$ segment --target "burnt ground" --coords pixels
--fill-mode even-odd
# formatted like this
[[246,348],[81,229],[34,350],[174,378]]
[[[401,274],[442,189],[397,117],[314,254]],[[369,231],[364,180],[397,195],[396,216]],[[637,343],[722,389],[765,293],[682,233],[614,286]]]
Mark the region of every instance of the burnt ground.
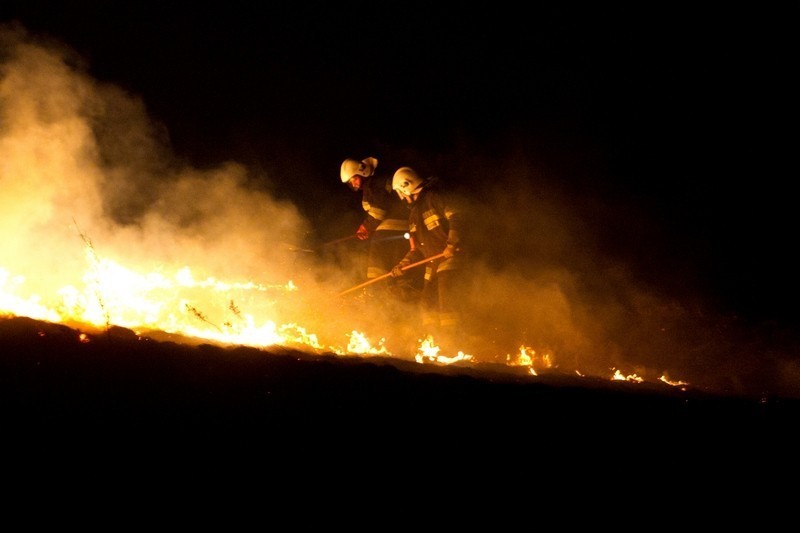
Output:
[[800,403],[794,399],[726,396],[656,384],[620,382],[553,374],[530,376],[521,368],[423,364],[380,357],[362,358],[312,354],[291,350],[216,346],[186,339],[139,337],[127,329],[113,328],[81,338],[79,329],[19,317],[0,320],[0,405],[5,444],[20,458],[81,460],[80,464],[174,464],[217,465],[270,458],[269,469],[297,468],[297,459],[351,474],[394,468],[396,475],[415,465],[465,465],[497,473],[540,472],[554,465],[574,471],[660,477],[694,472],[731,471],[769,476],[793,460]]

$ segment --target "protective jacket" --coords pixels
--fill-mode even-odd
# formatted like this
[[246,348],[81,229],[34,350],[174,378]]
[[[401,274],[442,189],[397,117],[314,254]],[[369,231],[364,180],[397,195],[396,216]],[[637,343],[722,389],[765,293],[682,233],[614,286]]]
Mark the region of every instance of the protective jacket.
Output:
[[376,231],[388,231],[405,232],[409,230],[408,212],[405,203],[393,192],[391,184],[391,178],[376,176],[365,178],[362,187],[362,207],[367,215],[363,223],[371,235]]
[[[427,257],[431,257],[441,253],[449,246],[454,249],[459,249],[460,236],[462,223],[462,213],[457,207],[446,202],[445,198],[440,188],[436,176],[428,179],[423,183],[423,188],[416,200],[409,205],[409,231],[411,235],[413,246],[406,256],[403,261],[408,263],[415,262]],[[438,260],[434,271],[438,272],[460,268],[463,260],[463,255],[459,253],[451,257]],[[426,272],[427,279],[433,272]]]

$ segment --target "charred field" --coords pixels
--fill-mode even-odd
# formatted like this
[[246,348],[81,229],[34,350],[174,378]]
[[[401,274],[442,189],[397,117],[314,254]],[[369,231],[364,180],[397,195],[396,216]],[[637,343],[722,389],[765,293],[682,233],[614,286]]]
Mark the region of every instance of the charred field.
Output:
[[651,383],[620,382],[554,373],[532,376],[524,370],[498,365],[424,364],[387,357],[343,357],[283,348],[260,349],[240,346],[219,346],[156,332],[146,337],[118,327],[92,332],[22,317],[0,319],[0,402],[7,439],[25,451],[70,447],[100,451],[182,449],[182,453],[259,452],[271,447],[390,453],[413,450],[416,455],[507,458],[536,453],[577,462],[649,462],[652,466],[698,464],[723,466],[734,460],[755,465],[780,460],[790,445],[800,405],[796,399],[724,395]]

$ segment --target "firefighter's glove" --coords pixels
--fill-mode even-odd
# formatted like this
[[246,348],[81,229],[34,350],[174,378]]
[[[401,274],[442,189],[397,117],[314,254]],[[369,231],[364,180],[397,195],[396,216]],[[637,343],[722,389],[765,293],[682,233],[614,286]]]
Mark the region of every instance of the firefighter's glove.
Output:
[[392,277],[400,277],[406,274],[403,270],[403,268],[409,264],[411,263],[409,262],[404,260],[402,261],[392,268],[391,273]]
[[362,223],[359,227],[356,233],[356,237],[360,240],[365,240],[369,238],[370,237],[370,233],[368,229],[365,224]]
[[450,258],[457,254],[460,251],[454,246],[456,245],[448,244],[443,251],[443,254],[444,258]]

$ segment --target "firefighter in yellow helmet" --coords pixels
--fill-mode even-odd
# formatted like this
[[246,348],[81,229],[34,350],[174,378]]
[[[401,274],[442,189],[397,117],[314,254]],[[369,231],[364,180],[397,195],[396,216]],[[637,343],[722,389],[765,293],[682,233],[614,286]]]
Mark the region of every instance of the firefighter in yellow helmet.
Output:
[[[354,191],[360,191],[362,196],[361,203],[366,215],[356,233],[356,237],[361,240],[369,240],[366,275],[367,281],[390,273],[392,268],[404,255],[408,248],[407,234],[409,226],[407,205],[393,192],[391,177],[376,175],[378,160],[374,157],[368,157],[362,160],[345,159],[340,168],[341,181],[346,184]],[[369,286],[366,292],[373,296],[377,293],[387,292],[392,296],[405,301],[417,298],[421,287],[421,278],[410,277],[402,280],[392,278],[386,283],[376,283]]]
[[[459,303],[464,299],[465,257],[462,251],[463,214],[450,197],[446,197],[437,178],[431,177],[424,180],[411,167],[402,167],[396,171],[393,177],[393,188],[401,199],[407,202],[410,208],[409,215],[410,248],[404,257],[392,268],[392,277],[400,277],[406,275],[414,269],[403,270],[403,267],[430,257],[441,256],[425,264],[424,281],[421,298],[422,321],[426,335],[431,335],[440,347],[458,349],[458,342],[462,337],[462,313]],[[455,354],[442,353],[451,356]]]

